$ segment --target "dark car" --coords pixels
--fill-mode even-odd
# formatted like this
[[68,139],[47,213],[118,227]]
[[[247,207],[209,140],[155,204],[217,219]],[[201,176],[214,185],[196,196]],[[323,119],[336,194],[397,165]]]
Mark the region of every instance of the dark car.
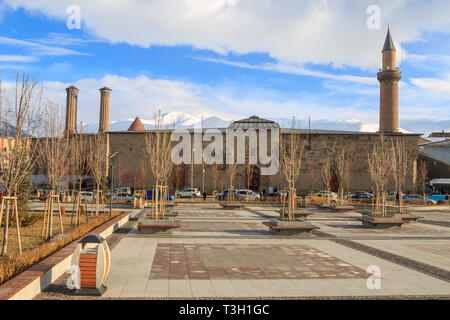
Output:
[[373,195],[369,193],[364,191],[355,191],[357,192],[353,192],[346,196],[344,197],[347,199],[372,199]]
[[225,190],[217,196],[217,199],[221,201],[229,200],[229,193],[233,192],[234,193],[233,197],[235,201],[236,200],[239,199],[239,195],[236,189],[231,189],[233,190]]

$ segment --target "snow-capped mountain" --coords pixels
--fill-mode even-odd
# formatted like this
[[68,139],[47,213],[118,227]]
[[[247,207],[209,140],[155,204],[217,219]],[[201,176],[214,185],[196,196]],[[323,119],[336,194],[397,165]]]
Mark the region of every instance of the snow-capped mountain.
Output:
[[[178,129],[196,128],[200,128],[203,114],[203,128],[226,128],[233,121],[248,117],[250,115],[239,115],[223,113],[203,112],[200,114],[192,114],[181,111],[174,111],[163,114],[163,121],[167,126],[174,122],[174,127]],[[377,132],[379,128],[379,124],[375,122],[365,122],[355,118],[350,119],[336,120],[311,120],[311,129],[351,131],[364,132]],[[441,131],[450,127],[450,121],[432,121],[426,122],[424,127],[424,121],[404,120],[400,122],[401,132],[408,133],[414,132],[427,134],[434,131]],[[126,120],[116,121],[111,121],[110,128],[111,131],[126,131],[134,120],[134,118],[130,118]],[[284,118],[263,117],[263,118],[273,120],[279,123],[281,127],[290,128],[292,119]],[[98,123],[83,124],[83,132],[97,132],[98,128]],[[146,129],[152,129],[154,126],[154,119],[148,119],[139,117]],[[309,127],[308,119],[299,119],[296,126],[306,129]]]

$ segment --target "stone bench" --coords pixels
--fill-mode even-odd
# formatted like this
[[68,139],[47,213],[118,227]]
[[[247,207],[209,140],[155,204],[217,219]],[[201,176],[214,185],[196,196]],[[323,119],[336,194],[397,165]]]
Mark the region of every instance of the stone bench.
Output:
[[293,235],[303,233],[308,233],[313,230],[317,229],[321,229],[320,228],[315,226],[309,225],[299,225],[295,226],[295,225],[291,226],[279,225],[275,225],[274,223],[268,222],[263,222],[263,224],[267,226],[272,230],[279,233],[288,234]]
[[221,203],[222,208],[227,209],[238,209],[242,207],[243,205],[239,203]]
[[372,219],[358,218],[357,219],[363,222],[363,225],[376,227],[377,228],[401,227],[403,224],[408,223],[408,221],[398,220],[385,220],[384,221],[382,217],[371,220]]

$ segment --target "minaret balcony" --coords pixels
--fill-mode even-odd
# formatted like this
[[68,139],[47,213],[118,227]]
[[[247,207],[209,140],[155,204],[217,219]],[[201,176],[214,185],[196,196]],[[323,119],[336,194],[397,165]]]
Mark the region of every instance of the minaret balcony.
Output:
[[377,76],[378,80],[380,83],[385,82],[392,82],[397,81],[397,82],[401,80],[401,71],[397,70],[384,70],[376,74],[378,75]]

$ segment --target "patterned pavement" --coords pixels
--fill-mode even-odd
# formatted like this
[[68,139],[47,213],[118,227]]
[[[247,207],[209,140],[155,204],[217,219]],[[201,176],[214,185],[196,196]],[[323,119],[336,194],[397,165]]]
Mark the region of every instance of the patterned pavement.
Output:
[[[221,209],[214,205],[198,204],[194,206],[179,204],[175,209],[182,226],[171,235],[145,235],[137,233],[136,222],[131,222],[120,232],[113,234],[108,241],[112,246],[111,257],[111,271],[106,283],[108,288],[103,298],[246,298],[263,297],[267,298],[348,297],[386,297],[409,296],[450,297],[450,228],[420,223],[407,224],[399,228],[378,230],[362,227],[361,222],[353,218],[361,216],[352,212],[332,212],[317,210],[310,219],[312,224],[321,227],[320,232],[300,237],[283,237],[273,233],[262,223],[278,215],[278,207],[253,206],[231,211]],[[79,299],[84,297],[75,297],[64,286],[66,276],[59,279],[35,299]],[[381,271],[381,287],[374,290],[367,286],[368,266],[377,266]],[[422,268],[412,268],[405,264],[395,263],[402,257],[416,262]],[[333,241],[342,238],[358,246],[354,248]],[[422,266],[431,265],[440,275],[436,277]],[[372,249],[382,250],[382,254],[374,255],[370,253]],[[396,255],[397,260],[390,259],[389,254]]]

